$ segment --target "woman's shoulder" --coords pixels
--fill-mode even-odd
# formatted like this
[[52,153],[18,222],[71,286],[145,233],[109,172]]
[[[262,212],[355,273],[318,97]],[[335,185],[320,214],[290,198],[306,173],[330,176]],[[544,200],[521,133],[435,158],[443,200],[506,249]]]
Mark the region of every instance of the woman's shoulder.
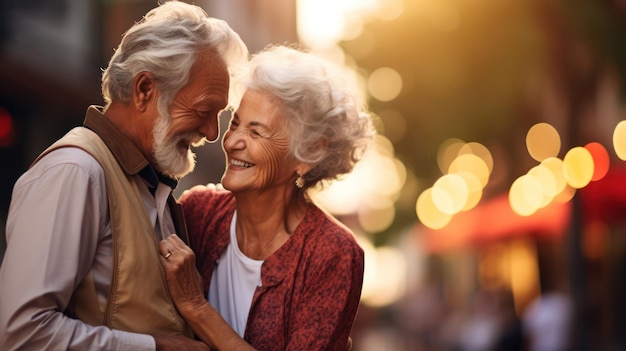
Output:
[[303,221],[301,230],[306,232],[307,240],[314,241],[322,245],[339,250],[345,251],[349,247],[360,251],[361,249],[357,242],[354,232],[338,219],[318,206],[311,204]]

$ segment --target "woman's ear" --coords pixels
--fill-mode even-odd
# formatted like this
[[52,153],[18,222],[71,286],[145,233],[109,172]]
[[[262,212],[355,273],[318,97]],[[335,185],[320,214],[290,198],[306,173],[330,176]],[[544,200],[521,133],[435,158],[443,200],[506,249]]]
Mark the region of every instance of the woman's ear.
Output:
[[[304,176],[319,164],[317,163],[311,163],[297,162],[295,170],[298,176]],[[328,139],[322,138],[315,143],[315,148],[317,152],[322,153],[326,152],[326,150],[328,143]]]
[[152,74],[146,71],[142,71],[136,75],[133,81],[133,103],[136,109],[142,112],[144,112],[157,96],[156,88],[156,83]]
[[301,176],[305,176],[314,166],[315,165],[305,163],[301,163],[296,167],[296,171],[297,175]]

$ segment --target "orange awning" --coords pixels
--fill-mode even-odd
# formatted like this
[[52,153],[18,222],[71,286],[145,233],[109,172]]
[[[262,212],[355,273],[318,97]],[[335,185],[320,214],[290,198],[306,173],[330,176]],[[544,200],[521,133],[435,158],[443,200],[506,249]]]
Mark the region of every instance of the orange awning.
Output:
[[470,211],[460,213],[455,215],[447,226],[437,231],[426,227],[421,224],[416,225],[417,234],[422,236],[428,252],[439,252],[452,250],[469,246],[486,241],[521,235],[536,234],[544,236],[560,236],[568,225],[571,212],[571,204],[554,202],[536,212],[530,216],[521,216],[513,212],[509,204],[508,194],[504,194],[480,204]]

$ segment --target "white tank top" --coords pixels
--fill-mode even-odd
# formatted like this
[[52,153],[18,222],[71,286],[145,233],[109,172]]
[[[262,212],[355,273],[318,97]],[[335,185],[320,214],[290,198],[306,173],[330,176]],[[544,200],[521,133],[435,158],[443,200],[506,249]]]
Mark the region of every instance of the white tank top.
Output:
[[253,295],[257,286],[261,286],[261,267],[264,261],[251,259],[243,254],[238,247],[236,235],[236,212],[234,212],[230,228],[230,243],[218,261],[212,276],[208,294],[208,300],[211,304],[234,330],[243,338]]

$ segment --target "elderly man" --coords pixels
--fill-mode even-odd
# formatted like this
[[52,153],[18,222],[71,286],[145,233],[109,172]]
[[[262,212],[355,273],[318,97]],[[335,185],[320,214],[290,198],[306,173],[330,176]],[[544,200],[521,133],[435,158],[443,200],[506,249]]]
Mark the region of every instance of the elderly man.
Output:
[[178,179],[193,170],[195,160],[190,148],[216,139],[219,133],[218,115],[228,104],[231,71],[234,66],[247,60],[248,51],[238,35],[223,21],[211,18],[199,7],[171,0],[155,8],[126,32],[103,75],[102,88],[105,107],[88,107],[83,126],[75,128],[44,151],[15,184],[7,222],[7,250],[0,271],[0,350],[57,350],[207,350],[208,346],[193,339],[192,331],[178,313],[170,298],[159,257],[158,242],[171,233],[186,237],[182,212],[171,193]]

